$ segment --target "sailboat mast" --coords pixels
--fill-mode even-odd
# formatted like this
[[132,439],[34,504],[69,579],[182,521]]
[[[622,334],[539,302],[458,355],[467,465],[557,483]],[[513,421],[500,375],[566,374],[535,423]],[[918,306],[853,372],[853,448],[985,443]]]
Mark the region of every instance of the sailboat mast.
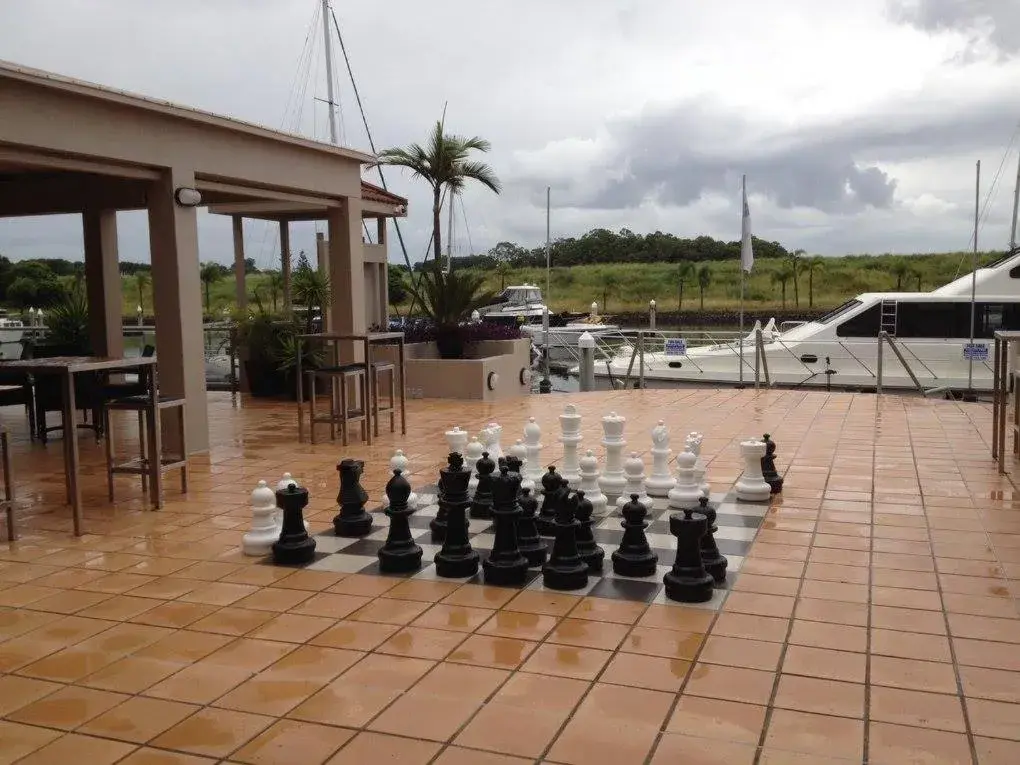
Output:
[[1017,235],[1018,211],[1020,208],[1020,155],[1018,155],[1017,179],[1014,191],[1014,203],[1013,207],[1011,231],[1010,242],[1010,251],[1014,250],[1017,246],[1016,233]]
[[331,144],[339,145],[335,107],[333,67],[331,41],[329,29],[329,21],[330,15],[329,0],[321,0],[322,8],[322,18],[327,84],[328,109],[330,136]]
[[455,195],[451,190],[448,196],[449,211],[448,220],[447,245],[446,256],[447,260],[445,272],[448,274],[452,271],[452,244],[453,234],[454,212],[454,205]]

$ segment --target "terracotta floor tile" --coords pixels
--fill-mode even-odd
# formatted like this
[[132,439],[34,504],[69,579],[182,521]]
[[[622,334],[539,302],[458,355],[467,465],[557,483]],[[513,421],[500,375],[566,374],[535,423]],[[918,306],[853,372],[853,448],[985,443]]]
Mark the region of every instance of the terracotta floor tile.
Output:
[[490,696],[510,675],[508,671],[494,668],[440,663],[414,686],[414,690],[434,697],[443,697],[450,696],[459,699],[475,701],[480,703]]
[[579,596],[541,591],[524,590],[516,595],[503,607],[507,610],[543,614],[555,616],[564,616],[582,600]]
[[714,699],[682,695],[666,727],[666,731],[713,739],[719,739],[753,745],[757,745],[763,728],[766,711],[766,707]]
[[1013,765],[1020,760],[1020,742],[979,737],[975,737],[975,744],[979,765]]
[[304,643],[313,638],[334,624],[335,620],[330,618],[317,616],[306,616],[289,613],[279,614],[269,621],[249,633],[250,637],[264,640],[294,643]]
[[354,736],[355,731],[291,720],[280,720],[232,755],[232,761],[256,765],[289,765],[298,761],[310,765],[321,765]]
[[[838,757],[859,762],[863,757],[864,727],[863,721],[841,717],[834,717],[776,708],[772,713],[764,743],[766,747],[814,755]],[[776,763],[784,760],[777,758]]]
[[435,660],[441,660],[447,657],[466,637],[464,633],[410,626],[401,629],[376,649],[379,653],[383,653]]
[[783,645],[777,643],[735,638],[713,634],[708,637],[699,657],[699,662],[764,670],[773,672],[777,670]]
[[243,568],[234,564],[215,561],[202,561],[180,569],[172,573],[173,577],[212,582],[242,570]]
[[967,702],[968,714],[972,731],[976,735],[1016,740],[1020,740],[1020,705],[982,699],[968,698]]
[[61,590],[54,588],[30,584],[19,584],[0,591],[0,607],[24,607],[34,602],[43,600],[45,598],[61,594]]
[[725,612],[733,612],[764,616],[783,618],[788,618],[792,615],[796,599],[791,597],[776,595],[770,595],[748,592],[731,592],[722,606]]
[[497,750],[507,754],[533,758],[539,757],[555,736],[569,715],[570,709],[542,709],[513,705],[494,700],[482,708],[454,741],[458,744],[479,749]]
[[[630,630],[629,625],[606,622],[596,622],[586,619],[563,618],[557,625],[550,635],[546,638],[547,642],[609,650],[616,650],[627,636]],[[661,630],[675,636],[677,632],[670,630]],[[651,630],[656,628],[634,628],[638,630]]]
[[449,654],[446,661],[476,665],[497,667],[505,669],[516,669],[530,654],[538,644],[534,642],[477,634],[468,637]]
[[691,669],[691,662],[675,659],[626,653],[618,653],[611,660],[600,677],[600,682],[678,693]]
[[358,734],[335,755],[328,761],[327,765],[363,765],[370,762],[386,763],[396,765],[427,765],[441,748],[441,744],[364,731]]
[[563,645],[543,644],[535,650],[521,668],[522,671],[593,681],[605,666],[612,654],[607,651]]
[[346,575],[337,573],[302,570],[298,570],[292,573],[284,579],[278,582],[276,586],[289,589],[301,589],[315,592],[324,590],[339,583]]
[[411,622],[413,626],[462,632],[472,632],[484,624],[495,612],[494,610],[442,604],[435,604]]
[[938,592],[932,591],[891,587],[877,587],[872,587],[871,596],[873,604],[881,606],[889,606],[905,608],[938,611],[942,611],[942,600]]
[[0,763],[7,765],[41,748],[62,734],[55,730],[13,723],[0,720]]
[[350,619],[356,621],[362,621],[400,625],[406,625],[410,623],[429,607],[429,603],[407,600],[401,600],[389,598],[378,598],[350,615]]
[[[75,591],[58,591],[54,594],[31,602],[22,606],[33,610],[47,611],[52,613],[74,614],[108,600],[113,596],[109,594],[74,590]],[[6,591],[0,591],[0,601],[4,596]]]
[[755,670],[708,664],[698,662],[691,673],[685,690],[687,694],[754,704],[767,704],[771,695],[775,678],[774,673]]
[[[805,572],[805,578],[809,580],[831,581],[852,584],[867,584],[869,580],[869,571],[866,567],[814,562],[808,563]],[[741,578],[743,580],[743,571]]]
[[347,575],[339,581],[326,588],[327,592],[370,597],[376,597],[388,592],[399,584],[400,580],[378,576],[364,575]]
[[341,619],[356,611],[369,603],[371,599],[367,597],[329,593],[311,593],[304,591],[305,596],[312,595],[299,604],[289,609],[290,613],[294,614]]
[[1017,618],[1017,604],[1010,599],[999,597],[983,597],[971,595],[944,593],[942,597],[946,612],[983,616],[1006,618]]
[[238,636],[245,635],[260,626],[274,617],[274,612],[250,610],[232,607],[227,607],[215,611],[189,625],[189,629],[226,635]]
[[646,604],[639,602],[635,602],[606,598],[586,597],[581,599],[569,613],[570,618],[622,624],[634,624],[648,608]]
[[[18,670],[20,674],[31,677],[65,683],[75,682],[111,663],[116,660],[117,655],[110,656],[98,650],[85,650],[74,648],[69,648],[47,656]],[[45,645],[40,646],[46,653],[54,647]]]
[[956,676],[952,665],[944,663],[920,661],[882,656],[872,656],[870,667],[870,684],[881,685],[899,688],[950,694],[955,694],[957,690]]
[[783,674],[780,678],[774,703],[776,707],[820,714],[857,718],[863,718],[865,706],[865,688],[863,684],[851,683],[811,677]]
[[245,681],[215,701],[215,706],[237,711],[278,717],[286,714],[320,690],[327,681],[293,678],[270,672],[263,672]]
[[220,709],[205,708],[170,729],[158,737],[151,743],[155,746],[215,757],[225,757],[256,736],[272,724],[272,718]]
[[1006,619],[949,613],[947,617],[951,633],[955,637],[989,640],[1016,644],[1020,643],[1020,619]]
[[177,662],[127,656],[78,681],[82,685],[99,689],[131,694],[140,693],[181,670],[183,665]]
[[11,675],[0,675],[0,717],[5,716],[38,700],[62,688],[61,684]]
[[272,587],[264,587],[237,601],[233,605],[238,608],[279,612],[293,610],[309,598],[310,594],[305,591]]
[[865,627],[868,623],[868,608],[866,604],[846,601],[823,600],[803,597],[798,599],[795,617],[800,621],[810,621],[859,627]]
[[207,656],[203,661],[212,664],[245,669],[254,674],[268,667],[295,649],[294,645],[287,643],[251,638],[238,638]]
[[946,634],[945,618],[942,613],[877,605],[872,607],[872,628],[897,630],[911,632],[940,635]]
[[515,589],[509,588],[494,587],[483,585],[479,586],[464,586],[440,601],[447,605],[465,606],[475,608],[497,609],[503,607],[519,593]]
[[134,751],[126,758],[120,761],[117,765],[213,765],[217,761],[208,758],[156,749],[143,747]]
[[797,675],[856,683],[864,683],[866,679],[867,658],[865,654],[840,651],[797,645],[789,645],[783,661],[783,674]]
[[400,630],[400,626],[377,624],[366,622],[355,622],[342,620],[335,623],[332,627],[320,633],[309,641],[310,644],[323,646],[367,651],[374,649]]
[[217,606],[229,606],[259,590],[256,586],[214,582],[195,589],[179,598],[181,602],[194,603]]
[[226,693],[253,675],[249,669],[210,663],[206,659],[184,668],[178,672],[144,691],[145,695],[160,698],[200,704],[207,704]]
[[871,720],[947,731],[964,732],[965,728],[960,700],[957,696],[937,694],[875,686],[870,691],[869,715]]
[[867,648],[867,632],[865,628],[847,625],[794,619],[789,641],[789,643],[827,649],[860,652],[865,652]]
[[638,620],[637,625],[643,627],[654,627],[691,632],[707,632],[713,621],[713,613],[701,609],[672,606],[664,606],[652,604]]
[[223,647],[232,641],[231,637],[188,630],[180,630],[172,633],[135,653],[132,657],[181,662],[193,662],[205,657]]
[[27,765],[65,765],[69,762],[81,762],[90,765],[107,765],[120,761],[135,748],[134,745],[83,735],[69,733],[58,738],[18,762]]
[[558,618],[554,616],[530,613],[505,611],[499,610],[492,616],[478,629],[478,633],[536,641],[544,639],[557,624]]
[[727,612],[722,612],[712,627],[712,634],[734,637],[781,643],[785,642],[789,629],[790,619],[767,617]]
[[39,628],[52,622],[67,618],[59,615],[46,613],[12,609],[0,611],[0,640],[7,640]]
[[143,624],[177,628],[182,628],[190,625],[216,612],[219,607],[212,605],[174,601],[168,601],[131,618],[132,622]]
[[561,677],[536,675],[525,673],[513,673],[498,690],[490,703],[497,703],[505,705],[530,709],[552,711],[556,710],[569,711],[573,709],[590,686],[587,682]]
[[142,744],[146,742],[175,725],[200,708],[194,705],[142,697],[133,697],[96,717],[79,729],[83,733]]
[[435,603],[452,594],[463,586],[459,583],[451,582],[409,579],[403,582],[387,592],[386,597],[407,600],[414,600]]
[[440,756],[434,761],[434,765],[530,765],[531,761],[512,756],[480,751],[452,746],[444,750]]
[[262,587],[268,587],[272,585],[277,585],[283,580],[293,575],[294,571],[279,567],[251,565],[245,567],[222,578],[221,581],[230,583],[247,584]]
[[424,740],[449,741],[457,732],[479,708],[481,701],[452,696],[435,696],[419,690],[413,689],[399,697],[384,711],[369,724],[369,729],[378,732],[404,735]]
[[880,629],[872,629],[870,640],[870,651],[874,654],[931,661],[948,662],[952,660],[949,641],[945,636],[903,632]]
[[121,703],[127,696],[110,692],[72,686],[67,686],[47,696],[22,707],[16,711],[7,715],[8,719],[16,722],[66,730],[72,730]]
[[734,591],[783,596],[795,596],[800,584],[799,579],[751,574],[746,573],[742,570],[733,587]]
[[761,747],[758,765],[848,765],[853,760],[825,757],[818,754],[808,754],[791,752],[767,747]]
[[757,750],[756,745],[752,745],[701,738],[684,734],[666,733],[659,742],[649,765],[672,765],[681,762],[691,765],[753,765]]
[[988,667],[1016,671],[1020,671],[1020,654],[1012,644],[970,639],[952,638],[956,661],[962,665]]
[[921,762],[933,765],[967,765],[972,762],[970,748],[967,738],[964,734],[887,724],[875,722],[871,724],[869,734],[869,762],[878,765],[900,765],[911,762]]
[[367,687],[385,688],[401,691],[410,688],[435,666],[436,662],[415,658],[370,654],[346,671],[339,679],[347,683],[361,684]]
[[959,673],[964,695],[968,697],[988,699],[1016,704],[1020,704],[1020,672],[1012,672],[996,669],[963,666],[959,668]]
[[799,578],[804,571],[805,563],[798,561],[788,561],[760,558],[746,559],[741,568],[741,574],[762,575],[781,577]]
[[880,568],[876,568],[871,571],[871,584],[878,587],[910,588],[914,589],[934,591],[938,589],[938,578],[935,574],[926,572],[914,572]]

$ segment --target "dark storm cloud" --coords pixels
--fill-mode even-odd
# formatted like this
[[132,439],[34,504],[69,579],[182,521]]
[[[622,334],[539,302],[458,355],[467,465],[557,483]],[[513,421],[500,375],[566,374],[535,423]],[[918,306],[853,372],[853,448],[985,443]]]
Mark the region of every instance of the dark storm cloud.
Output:
[[893,206],[897,180],[876,165],[923,160],[953,155],[969,149],[1004,146],[1015,125],[1015,114],[997,100],[977,108],[949,109],[933,114],[901,105],[895,113],[877,113],[837,123],[768,134],[732,112],[701,100],[607,122],[605,145],[609,147],[594,173],[571,177],[569,203],[582,208],[613,210],[632,208],[651,201],[661,205],[685,207],[709,192],[731,195],[746,172],[750,191],[765,195],[782,208],[805,207],[836,215],[857,213],[868,208],[885,209]]
[[897,21],[908,23],[922,30],[933,32],[955,31],[964,33],[970,37],[972,45],[984,41],[1004,56],[1011,56],[1020,53],[1020,0],[889,0],[890,15]]

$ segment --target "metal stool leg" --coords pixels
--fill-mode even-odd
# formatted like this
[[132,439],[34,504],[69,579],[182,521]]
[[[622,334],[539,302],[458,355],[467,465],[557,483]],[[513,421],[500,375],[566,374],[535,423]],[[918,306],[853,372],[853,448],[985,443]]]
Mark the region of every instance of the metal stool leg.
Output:
[[187,494],[188,488],[189,472],[188,459],[189,453],[187,443],[186,412],[186,407],[182,404],[179,408],[179,432],[181,448],[181,457],[184,462],[181,472],[181,490],[183,494]]
[[[137,412],[140,457],[142,468],[148,468],[148,450],[147,446],[148,438],[148,431],[146,427],[146,421],[144,409]],[[148,492],[149,488],[149,474],[143,469],[141,476],[142,492]]]
[[151,467],[152,489],[154,504],[156,509],[162,509],[163,503],[162,458],[162,425],[160,411],[156,408],[149,411],[151,426],[151,454],[149,460]]
[[114,478],[113,468],[114,460],[114,446],[110,421],[110,413],[108,409],[104,407],[102,414],[103,423],[106,434],[104,449],[106,462],[106,469],[108,485],[108,497],[110,502],[115,501]]
[[341,416],[340,423],[342,435],[342,446],[348,446],[348,394],[346,380],[346,375],[342,374],[339,376],[340,382],[340,412]]
[[315,437],[316,415],[315,377],[312,373],[309,377],[311,384],[311,389],[309,393],[309,408],[310,418],[309,431],[310,443],[314,445],[316,442]]

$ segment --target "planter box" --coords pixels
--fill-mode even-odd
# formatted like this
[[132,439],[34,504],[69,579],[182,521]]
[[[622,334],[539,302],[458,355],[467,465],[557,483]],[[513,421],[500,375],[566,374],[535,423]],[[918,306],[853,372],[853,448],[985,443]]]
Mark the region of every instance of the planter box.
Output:
[[[490,401],[498,401],[529,395],[531,390],[531,341],[527,338],[512,340],[494,340],[472,343],[467,346],[465,359],[440,359],[435,342],[405,344],[406,376],[406,390],[408,398],[433,398]],[[397,350],[395,346],[378,346],[372,350],[377,357],[396,360]]]

